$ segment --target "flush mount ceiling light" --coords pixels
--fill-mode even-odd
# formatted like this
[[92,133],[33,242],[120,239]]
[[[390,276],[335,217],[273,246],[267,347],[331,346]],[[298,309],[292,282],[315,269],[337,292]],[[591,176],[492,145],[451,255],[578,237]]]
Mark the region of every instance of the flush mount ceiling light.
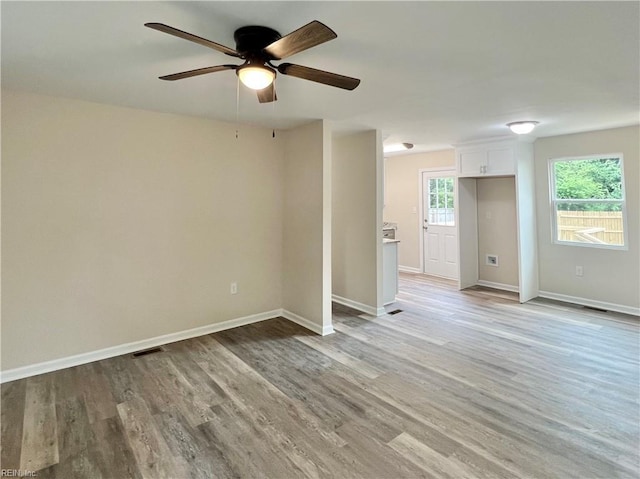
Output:
[[507,124],[511,131],[517,134],[527,134],[531,132],[539,122],[535,121],[519,121],[517,122],[512,122]]
[[384,153],[389,153],[398,152],[411,149],[415,146],[414,145],[410,143],[397,143],[393,144],[387,145],[383,148]]
[[241,67],[236,70],[238,76],[240,80],[244,85],[253,90],[261,90],[272,84],[275,78],[276,74],[274,70],[268,67],[264,66],[248,65],[250,66]]

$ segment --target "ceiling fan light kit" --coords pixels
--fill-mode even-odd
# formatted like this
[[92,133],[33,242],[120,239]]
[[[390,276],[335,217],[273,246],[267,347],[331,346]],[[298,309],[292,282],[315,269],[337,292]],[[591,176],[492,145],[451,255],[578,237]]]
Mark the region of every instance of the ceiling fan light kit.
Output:
[[527,120],[529,121],[522,121],[512,122],[507,124],[511,131],[517,134],[527,134],[533,131],[533,130],[539,122],[535,121]]
[[250,89],[257,90],[261,90],[272,84],[277,73],[271,68],[264,66],[247,65],[236,69],[236,72],[241,82]]
[[276,66],[271,62],[278,61],[336,38],[335,32],[320,22],[315,20],[283,37],[275,30],[262,26],[247,26],[239,28],[234,32],[235,50],[220,44],[161,23],[146,23],[145,26],[204,46],[233,57],[245,60],[241,65],[228,64],[202,68],[169,75],[161,76],[160,79],[172,81],[225,70],[234,70],[243,84],[256,91],[260,104],[276,101],[277,97],[273,83],[277,73],[349,90],[355,89],[360,83],[359,79],[290,63],[283,63]]

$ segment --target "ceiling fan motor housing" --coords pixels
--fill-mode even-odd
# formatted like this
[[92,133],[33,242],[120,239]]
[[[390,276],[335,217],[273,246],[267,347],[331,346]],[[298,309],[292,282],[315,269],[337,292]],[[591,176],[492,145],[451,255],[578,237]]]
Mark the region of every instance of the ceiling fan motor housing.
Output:
[[277,31],[267,27],[259,26],[246,26],[238,29],[234,32],[234,39],[236,43],[236,51],[244,58],[258,56],[266,56],[269,60],[274,58],[262,50],[272,43],[280,39],[281,35]]

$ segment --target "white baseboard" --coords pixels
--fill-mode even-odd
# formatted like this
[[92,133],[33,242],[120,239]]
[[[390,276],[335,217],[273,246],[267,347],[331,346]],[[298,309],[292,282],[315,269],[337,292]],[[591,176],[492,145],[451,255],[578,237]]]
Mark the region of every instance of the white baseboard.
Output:
[[352,300],[333,294],[332,295],[332,301],[368,314],[374,316],[380,316],[386,314],[384,307],[377,308],[369,305]]
[[20,367],[0,372],[0,383],[2,383],[63,369],[134,352],[213,333],[278,317],[283,317],[321,335],[333,333],[333,326],[322,328],[306,319],[282,309],[270,311],[247,316],[164,335],[123,344],[94,351]]
[[333,325],[321,326],[313,322],[308,319],[287,310],[282,309],[281,312],[281,316],[288,320],[300,325],[310,330],[315,333],[323,336],[334,333]]
[[421,269],[417,268],[399,265],[397,269],[401,272],[412,273],[416,273],[421,274],[423,273]]
[[539,297],[566,302],[579,305],[591,307],[604,310],[617,312],[636,316],[640,316],[640,308],[595,300],[561,294],[545,291],[539,291]]
[[519,287],[517,286],[500,283],[482,280],[478,280],[476,284],[482,286],[491,288],[501,290],[512,292],[519,293]]

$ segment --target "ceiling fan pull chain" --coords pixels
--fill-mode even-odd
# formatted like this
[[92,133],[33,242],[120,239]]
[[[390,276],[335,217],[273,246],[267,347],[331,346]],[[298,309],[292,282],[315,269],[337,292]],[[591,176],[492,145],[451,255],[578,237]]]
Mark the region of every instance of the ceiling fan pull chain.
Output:
[[238,77],[237,79],[236,104],[236,125],[235,136],[237,140],[239,136],[239,112],[240,90],[240,81]]
[[[275,96],[276,98],[275,87],[275,80],[274,83],[274,87],[272,90],[272,95],[273,93],[271,105],[272,103],[272,120],[275,125],[276,114],[275,113],[276,105]],[[276,134],[275,129],[274,127],[272,133],[272,138],[276,139]]]

